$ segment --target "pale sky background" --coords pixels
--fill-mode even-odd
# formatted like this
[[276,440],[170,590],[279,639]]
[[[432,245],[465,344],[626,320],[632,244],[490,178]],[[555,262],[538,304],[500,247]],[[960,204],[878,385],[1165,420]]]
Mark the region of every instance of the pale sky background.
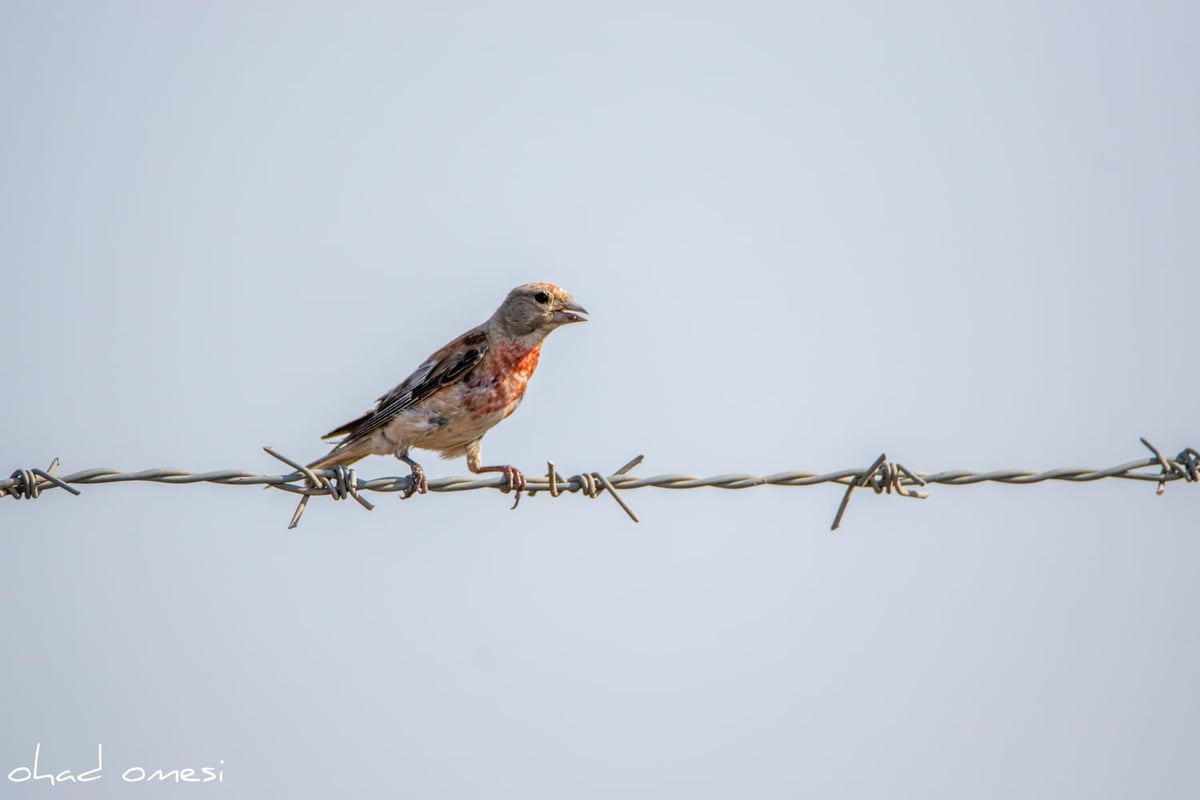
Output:
[[[484,441],[485,461],[604,473],[645,452],[638,474],[821,471],[866,465],[882,450],[914,470],[1108,466],[1143,457],[1142,434],[1171,454],[1200,443],[1195,317],[1200,296],[1200,9],[1195,3],[378,3],[0,2],[0,314],[6,338],[0,418],[0,474],[61,458],[65,473],[91,467],[280,470],[262,444],[308,461],[325,451],[317,436],[363,410],[444,342],[486,318],[514,284],[545,279],[570,289],[594,319],[552,335],[522,408]],[[1084,485],[936,487],[926,502],[859,494],[838,534],[828,532],[840,488],[627,492],[643,523],[633,526],[609,498],[510,499],[491,491],[400,500],[377,494],[375,512],[318,498],[291,533],[292,496],[249,488],[121,485],[0,503],[0,795],[17,797],[780,798],[1192,798],[1200,795],[1199,487],[1110,481]],[[104,779],[72,790],[7,782],[42,742],[43,769],[87,769],[104,743]],[[225,781],[192,789],[122,785],[125,767],[197,768],[222,763]],[[431,478],[466,473],[465,463],[423,454]],[[363,462],[364,477],[406,473],[392,458]]]

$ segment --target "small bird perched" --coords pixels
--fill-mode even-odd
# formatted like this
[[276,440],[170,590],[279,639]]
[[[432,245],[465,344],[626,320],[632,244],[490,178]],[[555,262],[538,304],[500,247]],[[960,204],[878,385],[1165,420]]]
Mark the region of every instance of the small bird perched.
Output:
[[550,332],[565,324],[586,321],[580,314],[588,313],[566,291],[549,283],[531,283],[514,288],[490,319],[438,350],[401,383],[378,399],[375,408],[326,434],[323,439],[344,436],[326,456],[308,465],[312,469],[351,464],[370,454],[393,454],[411,467],[412,484],[404,496],[427,492],[427,481],[422,467],[408,455],[412,447],[439,452],[444,459],[466,454],[468,468],[472,473],[502,472],[507,480],[506,491],[522,491],[527,483],[523,474],[513,466],[481,466],[481,437],[518,407],[538,362],[543,341]]

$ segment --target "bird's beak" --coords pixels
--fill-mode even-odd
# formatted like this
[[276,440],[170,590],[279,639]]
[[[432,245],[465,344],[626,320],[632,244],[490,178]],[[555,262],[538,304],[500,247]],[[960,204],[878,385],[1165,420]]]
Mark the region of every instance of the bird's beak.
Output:
[[563,324],[586,321],[588,320],[580,314],[588,314],[587,310],[580,305],[574,302],[567,302],[562,304],[554,311],[553,316],[554,321],[559,324]]

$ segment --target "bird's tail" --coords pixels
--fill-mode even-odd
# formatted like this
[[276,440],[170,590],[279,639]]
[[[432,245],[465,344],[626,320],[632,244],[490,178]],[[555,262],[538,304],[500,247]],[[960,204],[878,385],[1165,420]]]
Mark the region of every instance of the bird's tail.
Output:
[[371,454],[371,444],[369,439],[361,439],[357,441],[339,444],[323,457],[307,465],[311,469],[325,469],[337,465],[348,466]]

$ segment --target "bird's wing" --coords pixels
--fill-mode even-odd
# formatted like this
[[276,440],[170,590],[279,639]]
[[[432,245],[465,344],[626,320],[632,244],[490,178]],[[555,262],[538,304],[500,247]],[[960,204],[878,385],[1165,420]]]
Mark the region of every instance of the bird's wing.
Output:
[[326,434],[323,439],[346,436],[339,448],[362,438],[388,423],[398,414],[427,398],[443,387],[464,377],[482,361],[489,347],[487,330],[476,329],[461,336],[434,354],[401,383],[379,398],[374,409]]

